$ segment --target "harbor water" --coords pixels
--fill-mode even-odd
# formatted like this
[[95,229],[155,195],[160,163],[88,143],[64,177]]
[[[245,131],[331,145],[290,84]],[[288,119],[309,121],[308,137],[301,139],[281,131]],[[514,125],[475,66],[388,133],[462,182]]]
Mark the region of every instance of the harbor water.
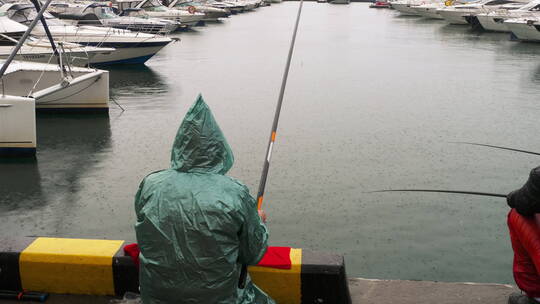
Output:
[[[309,2],[304,6],[265,197],[272,245],[298,247],[345,254],[348,275],[373,278],[510,283],[512,255],[506,224],[507,205],[504,199],[427,193],[368,193],[378,189],[415,188],[454,189],[506,193],[523,185],[531,168],[540,164],[538,156],[454,143],[475,142],[540,151],[537,122],[540,111],[540,45],[509,41],[509,34],[477,33],[464,26],[451,26],[441,21],[399,16],[395,11],[369,9],[365,2],[341,6]],[[236,163],[230,175],[245,182],[256,193],[298,2],[284,2],[174,35],[182,40],[168,46],[144,66],[110,67],[111,96],[125,111],[112,103],[109,116],[40,114],[37,119],[38,149],[37,160],[0,162],[0,229],[3,235],[77,237],[135,240],[133,198],[144,175],[169,166],[170,148],[182,117],[200,92],[213,111],[234,152]]]

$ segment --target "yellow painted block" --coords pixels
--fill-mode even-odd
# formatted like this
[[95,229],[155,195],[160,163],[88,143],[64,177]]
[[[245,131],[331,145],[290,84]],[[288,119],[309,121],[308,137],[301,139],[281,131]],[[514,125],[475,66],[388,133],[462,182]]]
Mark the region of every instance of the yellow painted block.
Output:
[[267,293],[279,304],[301,304],[301,276],[302,254],[302,249],[296,249],[292,248],[290,254],[292,266],[290,270],[276,269],[265,267],[259,267],[255,266],[249,267],[249,274],[256,285]]
[[97,240],[50,238],[38,238],[20,254],[19,263],[22,287],[27,290],[57,293],[103,295],[115,295],[112,265],[112,258],[122,245],[124,241],[108,240]]

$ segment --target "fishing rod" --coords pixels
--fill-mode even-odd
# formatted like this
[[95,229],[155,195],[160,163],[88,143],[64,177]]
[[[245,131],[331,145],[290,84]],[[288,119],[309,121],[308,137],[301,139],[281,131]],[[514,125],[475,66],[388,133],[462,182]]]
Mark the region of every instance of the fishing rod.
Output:
[[530,154],[536,155],[540,155],[540,153],[524,150],[517,149],[506,147],[493,145],[477,143],[469,142],[452,142],[450,143],[463,144],[479,146],[494,148],[499,149],[512,151]]
[[387,190],[379,190],[366,192],[369,193],[394,192],[420,192],[441,193],[462,194],[482,196],[497,197],[502,197],[506,198],[507,196],[506,194],[502,194],[483,192],[468,191],[454,190],[449,190],[429,189],[391,189]]
[[[262,211],[263,198],[265,190],[273,147],[276,137],[280,114],[282,106],[285,89],[287,82],[290,66],[294,48],[297,33],[302,9],[303,4],[303,0],[300,0],[297,15],[287,59],[286,65],[284,71],[279,95],[271,131],[266,155],[261,176],[257,197],[257,209]],[[247,275],[247,265],[243,263],[240,275],[239,283],[238,287],[243,289],[245,286]]]

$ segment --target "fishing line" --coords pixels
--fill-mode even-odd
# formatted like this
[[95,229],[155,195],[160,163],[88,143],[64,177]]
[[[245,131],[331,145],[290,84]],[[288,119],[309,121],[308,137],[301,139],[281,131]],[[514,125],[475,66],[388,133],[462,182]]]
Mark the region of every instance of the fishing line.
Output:
[[499,149],[512,151],[530,154],[536,155],[540,155],[540,153],[525,150],[517,149],[506,147],[493,145],[477,143],[469,142],[450,142],[452,143],[459,144],[463,144],[479,146],[494,148]]
[[[257,209],[260,210],[262,209],[263,200],[270,163],[274,143],[277,135],[277,131],[283,100],[285,89],[287,82],[290,66],[294,48],[297,33],[302,9],[303,4],[303,0],[300,0],[297,15],[290,46],[282,80],[280,91],[274,117],[265,159],[258,190],[257,201]],[[242,265],[238,288],[244,289],[247,275],[247,265],[246,264]]]
[[462,194],[482,196],[497,197],[502,197],[506,198],[508,196],[505,194],[492,193],[484,192],[466,191],[456,190],[450,190],[428,189],[389,189],[387,190],[379,190],[366,192],[366,193],[370,193],[393,192],[422,192],[439,193]]

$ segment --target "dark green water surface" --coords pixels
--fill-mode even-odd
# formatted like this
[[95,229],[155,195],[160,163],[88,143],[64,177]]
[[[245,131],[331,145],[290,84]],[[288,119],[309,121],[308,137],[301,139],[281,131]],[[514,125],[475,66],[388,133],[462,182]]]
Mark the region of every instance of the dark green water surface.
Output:
[[[540,151],[538,120],[540,113],[540,44],[513,43],[506,34],[476,33],[463,26],[450,26],[441,21],[399,17],[395,11],[369,9],[365,3],[340,6],[305,2],[265,199],[272,244],[343,253],[346,257],[348,275],[378,278],[512,283],[511,266],[512,255],[506,225],[507,206],[503,199],[454,195],[413,193],[367,194],[369,190],[410,187],[458,189],[506,193],[522,185],[530,169],[540,164],[540,157],[452,143],[458,141],[471,141]],[[181,119],[199,92],[204,95],[235,152],[236,162],[231,174],[256,191],[298,2],[287,2],[236,16],[218,24],[212,24],[176,35],[181,41],[168,46],[144,66],[111,68],[111,95],[127,110],[123,113],[113,104],[109,116],[71,115],[38,117],[38,161],[0,163],[0,230],[3,235],[23,236],[28,235],[122,239],[134,239],[133,198],[141,179],[150,172],[168,167],[170,146]]]

